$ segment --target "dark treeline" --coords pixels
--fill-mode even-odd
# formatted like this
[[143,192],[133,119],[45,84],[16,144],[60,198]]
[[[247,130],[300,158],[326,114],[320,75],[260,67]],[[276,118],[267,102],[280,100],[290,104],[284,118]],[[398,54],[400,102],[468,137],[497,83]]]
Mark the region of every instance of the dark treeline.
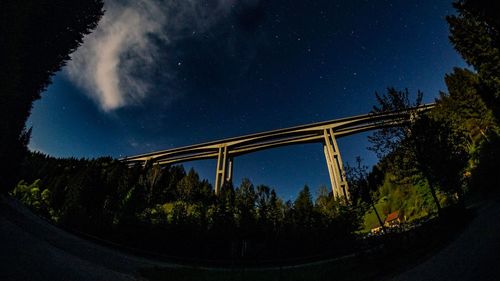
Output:
[[[350,203],[335,201],[325,187],[314,200],[308,187],[304,187],[293,202],[283,202],[269,186],[255,186],[247,179],[238,186],[225,185],[219,196],[215,196],[209,182],[201,180],[194,170],[186,172],[181,166],[163,167],[152,165],[128,167],[113,158],[85,159],[57,159],[38,153],[25,153],[30,131],[23,128],[33,103],[50,82],[50,77],[63,66],[70,53],[81,44],[83,36],[95,27],[102,13],[102,1],[86,0],[76,4],[48,1],[6,1],[2,8],[0,31],[5,44],[0,44],[3,64],[0,79],[1,108],[0,189],[3,193],[9,192],[36,211],[61,226],[90,234],[125,245],[176,256],[216,259],[287,258],[326,254],[341,254],[352,249],[364,215],[372,210],[381,225],[389,212],[402,211],[411,218],[441,214],[450,206],[460,206],[468,192],[478,190],[489,192],[496,190],[500,179],[498,164],[500,157],[500,45],[499,26],[494,1],[455,1],[456,14],[447,18],[450,28],[450,40],[470,68],[457,68],[444,77],[448,89],[436,99],[436,107],[425,114],[414,115],[408,126],[382,129],[371,135],[372,148],[381,160],[370,173],[360,162],[347,170],[352,198]],[[405,110],[421,103],[421,93],[414,102],[407,91],[389,88],[386,94],[377,95],[378,104],[372,111]],[[42,21],[48,18],[58,18],[48,24]],[[435,211],[428,206],[430,201],[435,207]]]
[[31,129],[24,126],[30,114],[33,102],[41,97],[41,93],[46,89],[51,82],[51,77],[64,66],[70,58],[70,54],[82,44],[84,36],[94,30],[104,12],[102,0],[55,1],[53,0],[2,0],[0,7],[0,152],[0,192],[5,193],[14,186],[19,178],[20,165],[26,153],[26,147],[30,139]]
[[255,186],[247,178],[237,187],[228,184],[223,187],[220,195],[215,195],[210,184],[205,180],[201,180],[194,170],[185,172],[182,166],[162,167],[155,165],[129,167],[118,161],[107,157],[92,160],[78,159],[57,159],[38,153],[31,153],[25,164],[24,175],[25,181],[18,184],[13,194],[36,211],[64,227],[90,234],[125,245],[173,256],[218,259],[253,258],[287,258],[347,252],[355,237],[353,232],[359,228],[361,214],[337,201],[323,188],[315,201],[307,185],[300,191],[294,202],[283,202],[270,187],[263,185]]

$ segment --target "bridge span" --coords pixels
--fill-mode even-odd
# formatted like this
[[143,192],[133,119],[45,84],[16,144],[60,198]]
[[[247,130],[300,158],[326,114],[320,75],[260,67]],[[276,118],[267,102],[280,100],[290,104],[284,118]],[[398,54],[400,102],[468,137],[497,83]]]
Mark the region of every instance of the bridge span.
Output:
[[195,160],[208,159],[217,159],[214,193],[218,194],[224,183],[232,181],[234,157],[266,149],[283,146],[307,143],[322,143],[331,183],[334,198],[343,198],[349,201],[350,195],[340,152],[336,139],[362,132],[389,127],[404,126],[410,122],[415,115],[433,108],[435,104],[426,104],[405,110],[380,113],[372,113],[293,127],[230,138],[198,144],[158,151],[122,158],[121,161],[131,164],[140,163],[145,164],[148,160],[160,165],[168,165]]

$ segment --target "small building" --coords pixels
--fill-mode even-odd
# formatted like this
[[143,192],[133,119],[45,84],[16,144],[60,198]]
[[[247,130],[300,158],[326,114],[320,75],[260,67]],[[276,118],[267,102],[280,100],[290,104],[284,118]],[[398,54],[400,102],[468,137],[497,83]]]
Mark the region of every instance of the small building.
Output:
[[394,227],[402,223],[402,219],[399,211],[396,211],[389,214],[388,214],[384,222],[384,226],[387,227]]
[[377,226],[379,227],[375,227],[370,230],[371,235],[377,235],[381,234],[383,230],[382,226]]

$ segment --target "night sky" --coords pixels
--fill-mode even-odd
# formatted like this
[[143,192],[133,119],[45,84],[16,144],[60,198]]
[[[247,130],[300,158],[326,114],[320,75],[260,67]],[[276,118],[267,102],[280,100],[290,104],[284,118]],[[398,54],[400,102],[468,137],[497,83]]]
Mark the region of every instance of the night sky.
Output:
[[[418,89],[424,91],[424,102],[430,102],[445,88],[443,76],[455,66],[465,66],[448,41],[448,27],[444,17],[453,12],[450,1],[284,1],[230,1],[163,1],[144,0],[140,1],[105,1],[107,12],[96,32],[90,35],[65,68],[54,77],[53,83],[35,104],[28,126],[34,126],[30,148],[60,157],[90,157],[109,156],[118,157],[314,122],[367,113],[375,103],[374,91],[383,93],[387,87],[406,88],[414,95]],[[266,184],[277,189],[278,193],[287,199],[292,198],[305,183],[315,190],[322,184],[329,186],[329,179],[321,144],[309,144],[268,150],[235,158],[235,185],[247,176],[256,184]],[[359,154],[368,166],[376,162],[375,155],[367,150],[369,132],[341,139],[339,145],[345,161],[352,163]],[[215,159],[184,163],[185,168],[195,167],[202,177],[213,183],[215,175]]]

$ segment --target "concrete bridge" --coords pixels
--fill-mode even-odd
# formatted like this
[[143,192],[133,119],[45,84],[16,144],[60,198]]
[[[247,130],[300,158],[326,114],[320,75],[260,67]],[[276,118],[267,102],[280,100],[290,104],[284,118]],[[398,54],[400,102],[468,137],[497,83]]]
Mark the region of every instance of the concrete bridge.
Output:
[[195,160],[208,159],[217,159],[214,193],[218,194],[224,183],[232,181],[234,157],[261,150],[290,145],[308,143],[322,143],[331,183],[334,198],[343,198],[349,201],[350,195],[340,152],[336,139],[343,137],[371,130],[405,125],[413,119],[416,114],[431,109],[435,104],[427,104],[405,110],[381,113],[372,113],[333,120],[264,132],[198,144],[127,157],[120,160],[130,164],[152,162],[161,165],[168,165]]

